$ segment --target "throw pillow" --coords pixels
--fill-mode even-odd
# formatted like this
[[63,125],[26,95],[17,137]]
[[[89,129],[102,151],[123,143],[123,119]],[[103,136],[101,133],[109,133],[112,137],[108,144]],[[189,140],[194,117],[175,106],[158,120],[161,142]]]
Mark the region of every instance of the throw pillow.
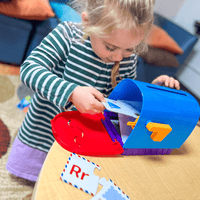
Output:
[[13,1],[4,2],[0,2],[0,13],[1,13],[8,16],[22,19],[29,20],[44,20],[55,16],[55,15],[50,5],[48,0],[11,0]]
[[178,67],[179,67],[179,63],[176,57],[173,53],[168,52],[164,50],[152,47],[149,46],[148,50],[147,52],[140,55],[147,63],[152,64],[159,66]]
[[166,31],[159,27],[155,25],[154,25],[149,35],[147,40],[147,44],[156,48],[162,49],[171,53],[178,54],[183,54],[183,50],[181,48],[177,43]]

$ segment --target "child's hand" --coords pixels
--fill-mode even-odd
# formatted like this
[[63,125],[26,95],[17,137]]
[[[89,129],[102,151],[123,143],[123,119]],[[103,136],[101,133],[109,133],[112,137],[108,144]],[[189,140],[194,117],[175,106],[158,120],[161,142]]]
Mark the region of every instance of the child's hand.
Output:
[[95,89],[96,88],[83,86],[79,86],[75,88],[69,99],[69,101],[71,101],[77,109],[78,111],[82,113],[95,114],[103,112],[103,111],[105,108],[103,104],[100,101],[106,102],[102,93]]
[[166,76],[168,75],[162,75],[158,77],[152,81],[152,84],[163,85],[167,87],[174,88],[178,90],[180,89],[180,84],[178,80],[176,80],[172,77]]

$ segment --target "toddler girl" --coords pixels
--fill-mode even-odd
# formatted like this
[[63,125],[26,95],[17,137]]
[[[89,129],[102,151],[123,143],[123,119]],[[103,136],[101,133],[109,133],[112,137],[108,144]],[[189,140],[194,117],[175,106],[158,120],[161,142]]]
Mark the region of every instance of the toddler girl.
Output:
[[[22,65],[20,77],[23,83],[35,91],[31,105],[14,142],[6,167],[9,172],[15,175],[32,181],[36,181],[46,156],[54,141],[54,137],[52,133],[50,121],[59,113],[71,110],[77,110],[83,113],[88,113],[93,114],[102,112],[105,108],[101,102],[105,101],[104,97],[108,97],[113,89],[121,80],[126,78],[135,79],[136,75],[137,55],[146,49],[145,41],[152,26],[153,20],[153,12],[154,0],[85,0],[80,2],[84,10],[81,15],[82,17],[82,24],[67,22],[60,23],[41,43],[31,54]],[[179,82],[167,76],[160,76],[152,82],[155,84],[162,82],[167,86],[179,88]]]

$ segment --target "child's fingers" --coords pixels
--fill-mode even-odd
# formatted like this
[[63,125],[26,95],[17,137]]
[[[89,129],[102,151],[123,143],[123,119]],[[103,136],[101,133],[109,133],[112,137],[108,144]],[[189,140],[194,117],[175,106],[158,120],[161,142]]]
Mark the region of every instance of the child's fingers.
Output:
[[180,85],[179,81],[175,79],[172,77],[166,76],[168,75],[162,75],[152,81],[152,84],[163,85],[167,87],[174,88],[178,90],[180,89]]
[[163,77],[163,80],[164,86],[169,87],[170,85],[170,77]]
[[97,90],[95,88],[83,86],[80,86],[75,88],[69,99],[72,102],[79,112],[83,113],[87,113],[91,114],[100,113],[105,109],[104,105],[101,103],[99,99],[100,99],[103,101],[105,100],[102,94]]
[[100,101],[96,100],[96,102],[94,106],[94,110],[95,110],[99,113],[103,112],[104,109],[105,111],[105,107]]
[[167,83],[166,81],[169,77],[165,75],[162,75],[158,77],[152,81],[152,84],[162,85],[163,83],[164,85],[169,84],[167,80]]
[[106,102],[106,101],[102,93],[95,89],[96,88],[91,88],[91,92],[94,96],[95,98],[101,102]]
[[178,90],[180,90],[180,84],[178,80],[175,80],[175,88]]
[[168,87],[178,89],[179,90],[180,89],[180,85],[179,81],[176,80],[172,77],[171,77],[166,81],[169,81],[168,86]]
[[169,81],[168,87],[169,86],[170,88],[174,88],[175,86],[175,79],[171,77],[170,76],[168,81]]
[[104,109],[105,111],[105,108],[103,104],[100,102],[106,102],[105,98],[104,98],[103,94],[94,88],[91,88],[91,94],[94,96],[95,100],[94,98],[93,108],[95,111],[96,112],[101,113]]

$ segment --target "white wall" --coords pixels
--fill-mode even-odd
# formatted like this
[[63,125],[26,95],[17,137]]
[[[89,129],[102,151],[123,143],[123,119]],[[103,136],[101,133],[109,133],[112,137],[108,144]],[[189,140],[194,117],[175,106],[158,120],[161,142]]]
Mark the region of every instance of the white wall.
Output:
[[185,28],[185,29],[193,34],[194,34],[194,21],[196,20],[200,21],[200,0],[186,0],[184,4],[180,10],[174,18],[173,20],[181,26]]
[[[190,54],[189,56],[184,63],[184,64],[178,71],[176,75],[179,81],[183,84],[191,91],[200,99],[200,37],[199,35],[199,40],[197,44],[195,45],[193,50]],[[178,14],[174,17],[173,21],[177,24],[182,27],[189,32],[193,34],[195,34],[194,22],[197,21],[195,20],[200,21],[200,0],[186,0],[186,1],[183,6],[180,10]]]
[[155,0],[155,8],[154,6],[155,11],[163,16],[168,18],[170,19],[174,18],[181,8],[185,2],[187,0]]
[[[154,0],[156,1],[155,6],[155,11],[162,15],[162,16],[166,17],[175,22],[175,23],[189,32],[193,34],[195,34],[194,22],[197,21],[195,20],[200,21],[200,0]],[[200,99],[200,37],[199,35],[199,40],[195,47],[177,73],[176,76],[181,83],[185,86],[192,92]]]

